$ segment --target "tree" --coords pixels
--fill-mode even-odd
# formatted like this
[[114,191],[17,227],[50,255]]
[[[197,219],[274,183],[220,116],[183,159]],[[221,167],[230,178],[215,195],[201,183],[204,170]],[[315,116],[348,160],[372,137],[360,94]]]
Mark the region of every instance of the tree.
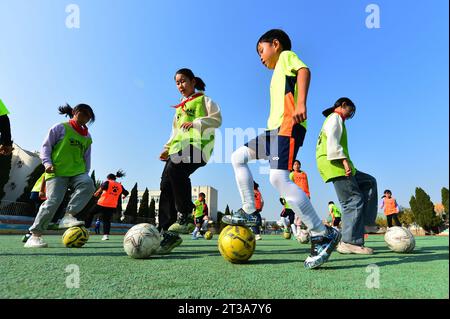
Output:
[[150,202],[149,208],[149,212],[148,216],[150,219],[150,223],[154,225],[156,224],[156,218],[155,201],[153,197]]
[[434,210],[434,205],[431,200],[429,195],[421,188],[417,187],[415,191],[415,196],[412,196],[409,203],[415,219],[418,225],[424,229],[426,233],[434,233],[438,232],[438,228],[441,223],[440,218],[436,214]]
[[91,174],[91,178],[93,181],[95,188],[97,189],[101,186],[102,182],[100,180],[96,180],[95,171],[94,169]]
[[139,217],[148,218],[149,216],[149,193],[148,188],[146,188],[143,194],[140,204],[138,214]]
[[[34,203],[30,198],[31,191],[33,188],[38,179],[41,177],[45,170],[44,165],[41,164],[36,167],[30,175],[28,175],[28,181],[27,185],[24,189],[24,191],[21,196],[17,199],[17,202],[24,202],[32,204],[32,207],[34,207]],[[34,209],[30,209],[25,215],[26,216],[35,216],[36,212],[35,213]]]
[[403,224],[401,225],[405,225],[408,227],[416,222],[415,219],[415,217],[411,209],[409,208],[403,208],[401,212],[400,212],[398,216],[400,221]]
[[130,193],[129,201],[125,210],[124,215],[128,216],[128,220],[130,223],[134,223],[137,215],[138,197],[137,183],[136,182]]
[[229,205],[227,204],[224,215],[231,215],[229,207]]

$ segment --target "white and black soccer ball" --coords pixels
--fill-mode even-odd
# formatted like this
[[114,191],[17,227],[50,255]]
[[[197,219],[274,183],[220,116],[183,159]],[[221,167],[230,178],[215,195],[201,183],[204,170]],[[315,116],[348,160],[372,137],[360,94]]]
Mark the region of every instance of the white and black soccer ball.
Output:
[[388,228],[386,232],[384,237],[385,241],[390,249],[395,252],[402,253],[408,253],[413,251],[415,247],[415,239],[413,235],[407,228],[396,226]]
[[143,259],[148,258],[159,248],[160,242],[160,234],[156,227],[150,224],[146,223],[142,223],[136,225],[129,229],[125,235],[123,243],[124,249],[128,256],[138,259]]
[[300,229],[299,234],[298,232],[297,239],[299,243],[305,244],[309,243],[310,238],[310,234],[309,231],[304,229]]

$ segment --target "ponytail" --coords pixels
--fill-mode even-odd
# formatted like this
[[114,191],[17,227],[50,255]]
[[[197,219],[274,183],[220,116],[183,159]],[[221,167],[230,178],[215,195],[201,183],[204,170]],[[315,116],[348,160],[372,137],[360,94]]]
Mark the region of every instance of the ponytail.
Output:
[[124,172],[120,169],[115,173],[117,174],[112,174],[112,173],[107,175],[107,179],[116,180],[116,178],[120,178],[125,176],[125,172]]
[[66,105],[58,107],[59,114],[67,116],[69,116],[70,120],[73,116],[73,109],[70,105],[66,103]]
[[95,115],[92,109],[89,105],[85,104],[80,104],[76,105],[73,109],[69,104],[66,103],[66,105],[58,107],[59,114],[67,116],[71,119],[73,118],[73,113],[77,111],[83,111],[90,114],[90,118],[89,122],[91,123],[95,121]]
[[198,77],[194,77],[196,83],[195,85],[195,89],[202,91],[205,91],[206,85],[202,79]]

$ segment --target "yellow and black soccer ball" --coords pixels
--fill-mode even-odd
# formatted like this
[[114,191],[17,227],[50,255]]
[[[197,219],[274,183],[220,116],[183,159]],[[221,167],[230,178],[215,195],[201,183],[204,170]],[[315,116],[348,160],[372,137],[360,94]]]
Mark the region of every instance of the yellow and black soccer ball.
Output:
[[291,232],[289,231],[283,231],[283,237],[286,239],[290,239],[291,237]]
[[231,226],[231,225],[224,228],[220,234],[218,240],[218,247],[221,254],[226,260],[232,263],[245,263],[250,259],[254,252],[256,244],[255,237],[252,231],[248,227],[244,226]]
[[81,226],[77,226],[75,227],[71,227],[66,230],[62,236],[62,241],[65,247],[74,248],[79,248],[86,244],[89,238],[89,233],[87,229],[85,227]]
[[213,235],[211,231],[206,231],[204,235],[204,238],[207,240],[211,240],[213,237]]

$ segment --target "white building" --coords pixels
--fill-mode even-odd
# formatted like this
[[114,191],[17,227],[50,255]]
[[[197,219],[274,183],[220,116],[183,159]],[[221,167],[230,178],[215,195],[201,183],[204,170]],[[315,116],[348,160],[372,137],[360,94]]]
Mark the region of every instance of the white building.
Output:
[[[217,220],[218,202],[218,191],[214,188],[210,186],[192,186],[192,201],[198,200],[198,195],[201,191],[205,194],[206,198],[206,203],[208,206],[209,212],[209,216],[215,221]],[[156,200],[155,201],[155,208],[156,216],[158,216],[159,210],[160,190],[149,190],[149,206],[152,199]],[[122,205],[122,209],[125,210],[128,203],[129,197],[128,197],[123,200]],[[144,193],[144,191],[138,191],[138,207]]]

